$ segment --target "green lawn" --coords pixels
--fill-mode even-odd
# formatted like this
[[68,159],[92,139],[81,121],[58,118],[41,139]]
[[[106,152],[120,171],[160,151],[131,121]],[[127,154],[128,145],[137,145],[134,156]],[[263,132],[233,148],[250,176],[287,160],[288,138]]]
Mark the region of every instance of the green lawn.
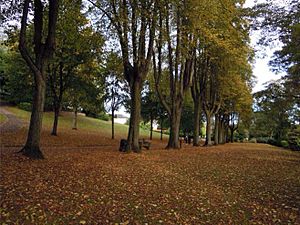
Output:
[[0,114],[0,124],[5,122],[6,120],[6,116],[2,114]]
[[[78,129],[83,130],[94,132],[100,131],[103,133],[111,134],[111,121],[105,121],[98,119],[87,117],[82,115],[78,115]],[[59,129],[70,129],[72,126],[73,115],[72,112],[63,112],[59,119]],[[25,121],[29,121],[30,117],[30,112],[25,111],[15,107],[7,107],[7,111],[8,110],[13,113],[19,118]],[[124,139],[127,135],[128,129],[128,125],[119,124],[115,124],[115,134],[120,136],[124,136]],[[53,112],[45,112],[43,119],[43,126],[47,128],[51,128],[53,123]],[[151,131],[140,128],[140,135],[143,137],[148,137],[150,132]],[[153,138],[159,138],[161,133],[153,132]]]

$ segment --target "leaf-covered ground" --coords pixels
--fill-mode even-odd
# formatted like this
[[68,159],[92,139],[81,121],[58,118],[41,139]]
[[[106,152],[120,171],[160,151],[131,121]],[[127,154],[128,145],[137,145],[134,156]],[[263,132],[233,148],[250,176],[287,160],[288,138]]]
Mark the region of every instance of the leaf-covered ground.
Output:
[[300,224],[300,154],[267,145],[255,144],[231,144],[207,148],[193,148],[186,145],[180,150],[169,151],[163,149],[164,143],[153,141],[151,150],[146,150],[141,154],[123,154],[118,152],[118,140],[111,141],[108,134],[82,131],[62,130],[57,138],[49,135],[50,130],[44,130],[42,142],[45,160],[33,161],[16,154],[26,137],[26,129],[23,128],[16,133],[1,133],[1,190],[0,221],[4,224]]

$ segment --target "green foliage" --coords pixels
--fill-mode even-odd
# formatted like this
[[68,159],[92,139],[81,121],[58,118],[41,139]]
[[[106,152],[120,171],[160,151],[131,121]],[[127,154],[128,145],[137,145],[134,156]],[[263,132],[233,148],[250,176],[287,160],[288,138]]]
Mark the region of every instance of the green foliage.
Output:
[[48,67],[49,88],[54,102],[62,95],[62,100],[65,107],[80,108],[84,108],[84,110],[96,117],[99,112],[103,111],[103,101],[102,96],[104,92],[103,78],[99,74],[99,64],[101,57],[104,40],[101,34],[93,29],[88,18],[82,11],[82,1],[67,0],[63,0],[60,5],[60,12],[57,27],[57,31],[56,52]]
[[299,152],[300,148],[300,128],[298,125],[298,129],[295,129],[289,132],[288,135],[288,141],[289,147],[293,150],[298,150]]
[[267,141],[268,144],[276,146],[280,146],[280,142],[277,140],[273,138],[269,138]]
[[115,111],[119,110],[121,106],[125,104],[126,99],[128,99],[127,87],[127,83],[125,81],[123,77],[123,72],[122,61],[120,57],[117,53],[113,52],[109,52],[107,56],[105,58],[106,62],[102,67],[101,66],[100,73],[103,78],[104,85],[104,89],[105,89],[103,98],[106,104],[106,110],[112,112],[110,113],[115,113]]
[[19,108],[26,111],[31,112],[32,110],[32,104],[28,102],[22,102],[18,104],[18,108]]
[[[254,9],[258,14],[258,16],[255,24],[256,28],[260,28],[262,33],[261,37],[260,44],[267,45],[275,41],[277,46],[278,38],[281,43],[282,47],[274,53],[274,56],[270,64],[275,72],[285,72],[286,74],[281,81],[282,85],[284,88],[280,94],[275,94],[276,98],[281,97],[286,103],[291,105],[290,108],[293,108],[295,116],[291,116],[292,120],[292,124],[299,123],[299,116],[300,96],[300,88],[299,90],[300,82],[299,76],[300,70],[300,42],[299,38],[300,34],[300,25],[299,21],[300,15],[300,2],[296,0],[289,0],[282,4],[278,4],[278,1],[271,1],[266,4],[259,5]],[[281,115],[276,117],[282,117]]]
[[110,121],[111,119],[109,115],[104,112],[100,112],[102,113],[97,114],[96,118],[97,118],[104,121]]
[[280,143],[282,147],[287,148],[289,145],[288,141],[284,140],[283,139]]
[[184,104],[181,117],[181,122],[180,129],[181,135],[188,133],[191,135],[192,135],[192,133],[194,125],[194,113],[193,106],[191,100],[186,99],[186,100],[184,103]]
[[260,136],[264,136],[276,139],[278,145],[280,145],[280,141],[286,138],[286,136],[293,122],[292,120],[293,110],[293,104],[287,100],[284,94],[286,88],[278,81],[269,84],[265,90],[259,92],[254,94],[255,100],[255,106],[254,123],[251,130],[251,136],[255,137]]
[[140,128],[144,129],[145,130],[150,130],[150,123],[142,122],[140,124]]
[[262,143],[267,144],[269,139],[270,138],[264,137],[260,137],[256,138],[257,143]]
[[1,79],[2,81],[1,90],[7,94],[4,99],[12,103],[17,104],[21,102],[31,102],[32,98],[33,88],[33,78],[25,62],[19,53],[15,51],[13,47],[6,47],[1,44],[0,49],[0,63]]

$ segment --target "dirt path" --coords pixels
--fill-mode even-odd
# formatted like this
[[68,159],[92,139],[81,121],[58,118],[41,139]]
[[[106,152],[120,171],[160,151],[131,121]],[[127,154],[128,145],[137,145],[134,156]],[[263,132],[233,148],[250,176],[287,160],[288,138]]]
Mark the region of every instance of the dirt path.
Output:
[[6,116],[7,118],[7,120],[3,122],[5,123],[0,124],[0,134],[5,133],[14,133],[18,130],[24,126],[24,122],[17,118],[15,115],[4,108],[2,107],[0,107],[0,114],[2,114]]

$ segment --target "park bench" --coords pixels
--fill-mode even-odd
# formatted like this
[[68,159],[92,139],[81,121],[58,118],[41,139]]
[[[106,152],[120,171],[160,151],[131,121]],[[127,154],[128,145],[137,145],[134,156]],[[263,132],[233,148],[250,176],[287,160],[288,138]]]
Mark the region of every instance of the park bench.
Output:
[[[142,149],[143,147],[149,150],[151,145],[151,141],[143,139],[139,139],[139,148]],[[119,151],[123,152],[127,152],[128,148],[128,143],[126,139],[121,139],[120,144]]]
[[149,150],[151,145],[151,141],[143,139],[139,139],[139,146],[141,150],[143,147]]

